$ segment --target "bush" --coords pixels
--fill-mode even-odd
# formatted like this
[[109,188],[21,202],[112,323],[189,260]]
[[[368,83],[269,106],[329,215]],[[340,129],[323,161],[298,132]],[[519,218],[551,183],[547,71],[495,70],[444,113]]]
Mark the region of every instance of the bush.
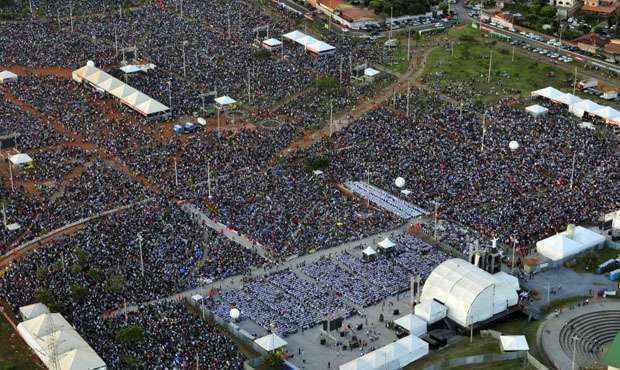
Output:
[[105,289],[106,292],[111,293],[120,293],[124,289],[125,281],[124,277],[121,275],[112,275],[108,280]]
[[88,289],[76,283],[77,284],[72,284],[70,289],[73,297],[75,301],[80,301],[88,295]]
[[139,361],[136,357],[130,355],[126,355],[121,358],[122,363],[128,368],[140,368],[141,366],[140,362]]
[[331,77],[326,77],[324,78],[318,79],[314,81],[314,85],[319,89],[326,90],[332,90],[336,89],[339,85],[337,80]]
[[263,48],[259,49],[255,52],[255,57],[259,60],[264,60],[270,58],[271,53],[267,50]]
[[322,170],[330,166],[330,160],[328,157],[324,156],[320,156],[318,157],[308,158],[306,161],[306,167],[307,167],[309,171]]
[[71,273],[75,275],[80,274],[82,270],[82,268],[79,264],[75,263],[77,264],[72,264],[70,268]]
[[128,346],[133,346],[143,341],[144,337],[144,332],[142,328],[136,325],[130,325],[123,328],[119,328],[116,333],[115,338],[118,343]]
[[88,272],[87,274],[89,278],[96,282],[100,282],[102,279],[102,273],[99,269],[95,268],[91,268]]

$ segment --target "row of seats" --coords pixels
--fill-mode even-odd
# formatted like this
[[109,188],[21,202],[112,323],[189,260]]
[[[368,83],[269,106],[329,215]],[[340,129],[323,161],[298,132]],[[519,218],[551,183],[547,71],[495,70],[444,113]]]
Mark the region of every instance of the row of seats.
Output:
[[[577,362],[584,366],[599,362],[602,351],[605,345],[613,341],[615,336],[620,330],[620,310],[611,310],[607,311],[599,311],[587,313],[569,320],[561,330],[559,336],[560,345],[564,352],[571,358],[573,354],[573,348],[577,349],[575,355]],[[576,343],[572,342],[574,337],[578,338]]]

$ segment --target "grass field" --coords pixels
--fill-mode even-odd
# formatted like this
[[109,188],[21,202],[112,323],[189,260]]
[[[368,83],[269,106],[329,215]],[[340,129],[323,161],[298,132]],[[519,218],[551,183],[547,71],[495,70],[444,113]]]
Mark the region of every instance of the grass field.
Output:
[[44,367],[39,363],[34,361],[33,355],[29,348],[13,330],[3,317],[0,320],[0,370],[22,370],[43,369]]
[[[427,60],[424,76],[432,75],[439,78],[444,87],[456,81],[469,81],[484,101],[492,101],[500,99],[508,94],[526,96],[533,90],[547,86],[554,86],[558,88],[567,87],[571,82],[571,75],[565,71],[516,53],[513,60],[512,49],[501,45],[495,40],[482,37],[479,31],[470,27],[449,30],[448,37],[453,43],[453,54],[450,48],[439,47],[432,51]],[[488,83],[489,64],[491,64],[491,82]]]
[[597,267],[604,262],[610,259],[620,257],[620,251],[607,248],[599,250],[594,250],[585,253],[579,257],[573,262],[567,263],[566,266],[572,269],[577,272],[582,273],[595,273]]

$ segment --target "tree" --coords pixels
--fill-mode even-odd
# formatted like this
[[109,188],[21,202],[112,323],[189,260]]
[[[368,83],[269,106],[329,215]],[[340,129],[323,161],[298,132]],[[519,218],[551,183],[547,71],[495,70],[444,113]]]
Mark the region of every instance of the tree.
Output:
[[548,19],[553,18],[556,14],[556,8],[550,5],[544,5],[540,10],[540,16]]
[[88,289],[76,283],[77,284],[72,284],[70,289],[73,297],[75,301],[80,301],[87,296],[88,292]]
[[119,328],[116,333],[115,338],[117,342],[126,346],[132,347],[142,342],[144,338],[144,332],[142,328],[137,325],[130,325],[123,328]]
[[124,277],[121,275],[112,275],[108,280],[106,284],[105,291],[109,293],[113,293],[114,294],[119,293],[124,289],[125,281]]

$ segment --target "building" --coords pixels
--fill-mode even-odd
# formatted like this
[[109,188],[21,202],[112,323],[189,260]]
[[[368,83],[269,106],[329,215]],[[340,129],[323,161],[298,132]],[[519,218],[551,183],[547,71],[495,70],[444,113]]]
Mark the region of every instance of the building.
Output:
[[595,33],[590,33],[579,37],[571,41],[575,45],[581,50],[592,54],[596,54],[600,51],[602,51],[604,46],[609,42],[609,40]]
[[604,17],[608,17],[615,13],[618,4],[618,0],[584,0],[584,4],[581,9],[584,12],[596,13],[596,14]]
[[510,308],[518,304],[518,295],[517,291],[518,281],[515,277],[505,273],[497,274],[491,274],[462,259],[454,258],[443,262],[431,272],[422,289],[421,300],[425,301],[434,300],[446,307],[447,312],[446,317],[462,327],[468,327],[491,319],[495,316],[505,312]]
[[557,11],[557,15],[560,17],[565,18],[572,16],[582,5],[579,0],[550,0],[549,4],[555,7]]
[[611,41],[604,46],[604,52],[607,57],[608,58],[614,60],[615,63],[620,63],[620,39],[612,39]]
[[564,231],[537,242],[536,249],[539,254],[555,262],[561,262],[573,257],[585,251],[602,247],[605,243],[606,238],[602,235],[581,226],[568,225],[567,230]]

